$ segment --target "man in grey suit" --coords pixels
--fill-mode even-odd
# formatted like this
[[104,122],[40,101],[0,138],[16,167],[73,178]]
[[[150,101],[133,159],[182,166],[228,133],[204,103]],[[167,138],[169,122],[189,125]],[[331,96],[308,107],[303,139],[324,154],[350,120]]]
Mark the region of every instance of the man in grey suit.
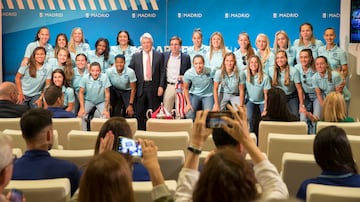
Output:
[[155,110],[159,107],[162,100],[162,96],[164,92],[166,86],[164,65],[164,58],[163,54],[153,49],[153,40],[152,36],[148,33],[144,33],[140,38],[141,45],[143,50],[134,54],[131,61],[129,65],[135,72],[137,78],[136,87],[136,112],[138,123],[138,130],[146,130],[146,111],[149,109]]

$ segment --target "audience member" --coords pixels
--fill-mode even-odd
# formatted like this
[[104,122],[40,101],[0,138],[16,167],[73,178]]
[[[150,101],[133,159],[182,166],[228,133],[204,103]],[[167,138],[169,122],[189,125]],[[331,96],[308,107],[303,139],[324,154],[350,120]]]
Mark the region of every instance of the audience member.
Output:
[[18,159],[15,161],[12,178],[14,180],[34,180],[43,179],[66,178],[70,179],[71,187],[71,193],[74,193],[78,187],[81,174],[76,165],[67,161],[58,159],[51,157],[48,151],[52,146],[54,138],[53,133],[52,116],[49,110],[39,108],[30,110],[23,115],[20,121],[20,125],[23,137],[25,141],[28,150]]
[[[180,173],[175,197],[177,201],[233,201],[240,198],[248,201],[274,199],[284,199],[288,197],[288,193],[287,188],[276,169],[264,156],[251,138],[248,129],[247,124],[246,111],[244,107],[238,107],[238,113],[230,104],[228,107],[235,119],[227,117],[221,117],[226,123],[223,127],[225,131],[241,144],[247,151],[250,155],[254,164],[254,171],[248,165],[243,155],[236,151],[228,148],[220,149],[211,156],[205,165],[201,175],[198,170],[199,158],[203,144],[211,132],[211,129],[205,128],[208,110],[197,112],[189,147],[184,166]],[[260,195],[256,186],[257,182],[261,186],[262,191]]]
[[132,60],[129,65],[135,72],[137,78],[136,89],[136,97],[137,101],[136,108],[138,124],[138,130],[146,130],[146,110],[151,109],[154,111],[161,105],[162,98],[166,85],[164,63],[164,59],[163,54],[153,49],[153,40],[152,36],[148,33],[144,33],[140,38],[141,45],[142,47],[142,51],[133,54]]
[[267,103],[266,105],[267,107],[265,111],[265,116],[262,117],[262,120],[267,121],[299,121],[299,118],[292,114],[289,110],[287,103],[287,98],[283,90],[280,89],[275,87],[272,87],[272,88],[268,90],[267,97]]
[[4,82],[0,84],[0,118],[10,118],[21,117],[23,113],[25,113],[28,109],[28,107],[24,105],[16,104],[17,103],[18,95],[18,89],[17,89],[15,84],[11,82]]
[[167,85],[164,94],[164,105],[165,109],[169,112],[174,108],[174,102],[175,104],[175,108],[178,114],[185,114],[179,111],[184,110],[184,103],[177,99],[177,88],[181,88],[183,81],[183,76],[187,70],[191,68],[190,56],[186,54],[181,52],[182,43],[182,39],[177,36],[173,36],[170,40],[170,52],[164,53],[164,66],[166,74],[166,79]]
[[320,176],[310,179],[305,180],[301,185],[299,189],[296,197],[305,201],[306,197],[307,188],[308,184],[318,184],[339,186],[350,187],[360,187],[360,176],[358,173],[357,167],[354,161],[351,146],[346,134],[344,130],[335,126],[330,126],[320,130],[316,135],[313,145],[313,151],[315,158],[316,162],[322,170]]
[[331,122],[354,122],[354,119],[350,117],[347,117],[346,108],[346,104],[344,98],[344,97],[341,93],[335,92],[331,92],[325,98],[322,110],[322,121]]
[[57,86],[53,85],[50,85],[45,91],[44,96],[44,100],[47,105],[47,109],[51,111],[53,115],[52,117],[55,118],[74,118],[76,117],[74,113],[64,110],[63,105],[64,96],[61,89]]
[[[100,130],[96,141],[95,148],[95,156],[102,152],[108,150],[118,151],[118,140],[119,136],[122,136],[133,139],[131,128],[125,119],[121,117],[112,117],[104,123]],[[131,159],[128,155],[124,155],[133,169],[132,170],[132,179],[135,181],[149,181],[149,175],[146,169],[140,163],[136,162],[132,162],[132,157]]]

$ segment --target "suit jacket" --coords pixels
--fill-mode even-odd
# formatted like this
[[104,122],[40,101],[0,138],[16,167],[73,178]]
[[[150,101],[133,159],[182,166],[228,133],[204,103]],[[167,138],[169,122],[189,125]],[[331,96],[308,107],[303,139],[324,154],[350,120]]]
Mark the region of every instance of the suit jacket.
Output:
[[[190,56],[184,53],[180,52],[181,59],[180,66],[180,70],[179,75],[184,75],[186,71],[187,70],[191,68],[191,63]],[[164,54],[164,61],[165,73],[165,77],[167,74],[168,63],[171,53],[172,52],[167,52],[165,53]],[[167,77],[166,80],[167,82]]]
[[[166,84],[164,64],[164,57],[162,53],[158,52],[153,49],[152,54],[153,52],[152,59],[152,85],[154,89],[154,92],[157,92],[157,88],[161,86],[165,91]],[[143,92],[144,79],[143,68],[143,51],[139,51],[141,52],[134,53],[132,57],[132,59],[129,65],[129,67],[133,69],[135,72],[137,79],[137,86],[136,91],[137,97],[141,96]]]
[[23,113],[25,113],[28,109],[29,108],[25,105],[15,104],[10,101],[6,100],[0,100],[0,118],[12,118],[21,117]]

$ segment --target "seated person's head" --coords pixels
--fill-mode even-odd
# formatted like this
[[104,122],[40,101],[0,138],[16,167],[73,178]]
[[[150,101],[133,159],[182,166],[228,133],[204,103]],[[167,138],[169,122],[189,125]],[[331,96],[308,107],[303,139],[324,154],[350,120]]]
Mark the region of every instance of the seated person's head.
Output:
[[241,198],[241,201],[254,201],[258,198],[258,194],[256,186],[256,180],[252,169],[241,154],[233,149],[228,148],[224,148],[218,150],[208,161],[205,165],[201,173],[198,181],[193,193],[193,202],[202,201],[212,202],[225,201],[232,201]]
[[11,143],[11,138],[8,136],[4,134],[0,134],[0,192],[2,193],[9,182],[11,180],[13,167],[12,165],[13,161],[13,157]]
[[345,100],[342,94],[337,92],[331,92],[326,96],[322,109],[323,121],[332,122],[337,122],[341,121],[346,118],[346,107]]
[[215,145],[218,149],[226,147],[230,147],[239,148],[237,149],[241,152],[243,152],[243,148],[240,143],[236,140],[230,135],[222,128],[213,128],[212,133],[212,137]]
[[101,138],[104,138],[109,131],[112,131],[115,137],[114,141],[113,150],[113,151],[117,151],[118,136],[122,136],[132,138],[132,133],[129,125],[126,120],[122,117],[112,117],[106,121],[103,125],[99,132],[96,142],[95,149],[95,154],[98,154],[100,145]]
[[51,149],[53,142],[53,134],[52,117],[52,113],[48,110],[40,108],[32,109],[28,111],[24,114],[20,120],[20,124],[22,135],[26,142],[29,149]]
[[342,172],[346,172],[357,173],[357,168],[355,163],[353,159],[353,156],[350,144],[346,134],[344,130],[335,126],[330,126],[320,130],[316,135],[313,146],[313,152],[317,163],[321,168],[324,171]]
[[54,85],[50,85],[45,91],[44,96],[45,102],[46,102],[48,106],[61,107],[63,106],[63,96],[62,89]]
[[287,102],[288,100],[286,95],[282,89],[274,87],[273,87],[267,91],[267,110],[266,117],[269,118],[265,120],[282,121],[295,121],[292,119],[296,119],[296,117],[290,113]]
[[15,84],[11,82],[2,82],[0,85],[0,100],[7,100],[13,102],[11,103],[16,103],[17,101],[18,91]]
[[130,168],[126,162],[123,156],[119,155],[113,151],[107,151],[97,155],[96,155],[90,160],[86,169],[81,179],[79,193],[78,202],[86,202],[90,201],[95,202],[111,202],[126,201],[131,202],[135,201],[132,186],[132,177]]

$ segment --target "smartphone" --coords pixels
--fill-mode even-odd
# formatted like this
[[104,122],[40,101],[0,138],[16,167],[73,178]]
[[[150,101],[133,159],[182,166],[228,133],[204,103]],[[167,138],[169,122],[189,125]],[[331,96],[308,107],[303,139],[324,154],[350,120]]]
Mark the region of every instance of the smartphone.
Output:
[[22,191],[21,191],[17,189],[12,189],[11,192],[11,197],[10,201],[13,202],[22,202],[23,196],[23,195]]
[[226,122],[220,118],[223,116],[226,116],[232,118],[232,115],[230,111],[224,111],[222,112],[209,112],[207,116],[206,123],[206,127],[209,128],[222,128],[223,125],[227,123]]
[[129,154],[134,157],[142,157],[142,149],[140,143],[132,139],[126,137],[120,136],[118,138],[118,147],[117,151],[120,153],[127,154]]

